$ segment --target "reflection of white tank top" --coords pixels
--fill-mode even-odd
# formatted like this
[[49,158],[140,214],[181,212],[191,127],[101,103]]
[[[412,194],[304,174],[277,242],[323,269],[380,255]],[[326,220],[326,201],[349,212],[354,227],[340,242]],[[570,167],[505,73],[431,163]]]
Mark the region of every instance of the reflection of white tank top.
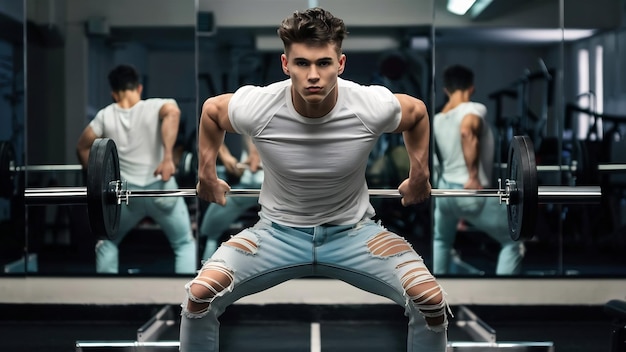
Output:
[[175,100],[169,99],[152,98],[140,101],[129,109],[125,109],[114,103],[100,110],[90,124],[95,134],[100,137],[110,138],[115,141],[119,157],[121,178],[132,184],[140,186],[146,186],[158,180],[153,174],[163,158],[163,145],[160,125],[159,112],[162,106],[167,103],[177,104]]
[[442,167],[443,171],[442,178],[451,183],[463,184],[468,180],[469,175],[462,148],[460,128],[463,118],[469,114],[478,115],[482,120],[482,130],[479,139],[480,150],[479,165],[479,179],[483,187],[490,187],[494,155],[494,140],[491,128],[485,119],[487,111],[486,107],[482,104],[473,102],[468,102],[460,104],[454,108],[444,113],[439,113],[435,115],[433,125],[433,132],[443,163]]
[[363,86],[339,78],[337,85],[339,90],[337,103],[331,112],[320,118],[307,118],[297,113],[292,103],[290,79],[264,87],[244,86],[234,93],[229,103],[229,116],[234,129],[239,133],[251,136],[263,161],[264,179],[259,199],[263,215],[270,220],[284,225],[305,227],[326,224],[354,224],[366,217],[373,217],[374,210],[370,203],[365,173],[369,154],[381,134],[395,130],[401,120],[401,109],[397,98],[386,88],[379,86]]

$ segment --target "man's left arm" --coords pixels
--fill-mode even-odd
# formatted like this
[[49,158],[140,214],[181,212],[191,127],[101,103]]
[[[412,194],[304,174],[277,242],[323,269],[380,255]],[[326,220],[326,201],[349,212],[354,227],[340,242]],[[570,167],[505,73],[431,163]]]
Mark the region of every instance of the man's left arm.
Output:
[[404,143],[408,153],[410,164],[409,178],[401,183],[398,189],[402,197],[402,204],[405,206],[422,202],[430,197],[431,186],[429,180],[430,176],[429,163],[430,123],[428,113],[425,105],[421,100],[405,94],[394,94],[400,103],[402,114],[400,123],[394,132],[402,132]]
[[165,103],[161,108],[159,112],[159,118],[161,126],[161,132],[163,147],[163,158],[157,169],[155,170],[154,175],[161,175],[163,181],[168,181],[175,172],[177,170],[173,160],[173,150],[178,133],[180,118],[180,110],[176,104],[172,103]]

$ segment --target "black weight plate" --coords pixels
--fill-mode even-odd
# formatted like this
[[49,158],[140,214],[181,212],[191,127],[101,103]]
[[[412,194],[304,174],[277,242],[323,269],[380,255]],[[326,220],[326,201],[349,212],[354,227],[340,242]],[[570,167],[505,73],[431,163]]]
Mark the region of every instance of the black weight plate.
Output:
[[14,181],[14,171],[11,170],[11,167],[15,165],[15,155],[12,143],[8,141],[1,141],[0,144],[0,197],[7,198],[12,198],[14,194],[14,190],[15,186]]
[[93,234],[99,238],[106,238],[114,240],[119,226],[121,211],[121,206],[117,204],[117,200],[114,192],[110,188],[110,182],[120,180],[120,174],[118,154],[115,143],[112,139],[105,138],[95,139],[90,151],[87,170],[87,200],[90,225]]
[[198,163],[197,156],[196,152],[183,151],[181,155],[179,163],[177,169],[176,178],[177,182],[180,187],[192,186],[195,187],[197,178],[196,174],[197,174]]
[[515,185],[511,190],[509,201],[507,208],[510,237],[514,240],[526,240],[533,237],[536,223],[536,218],[538,202],[538,191],[536,167],[534,148],[531,139],[527,136],[515,136],[511,142],[509,149],[507,176],[509,180],[515,181]]

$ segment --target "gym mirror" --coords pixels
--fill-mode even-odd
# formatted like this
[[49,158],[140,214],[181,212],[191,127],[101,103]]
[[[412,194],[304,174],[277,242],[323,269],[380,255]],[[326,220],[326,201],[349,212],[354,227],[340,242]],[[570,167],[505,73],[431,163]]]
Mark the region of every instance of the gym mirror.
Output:
[[[610,81],[624,65],[619,60],[619,43],[624,41],[619,28],[620,1],[607,1],[600,4],[581,1],[478,1],[466,12],[448,7],[452,1],[437,0],[435,7],[434,37],[435,49],[435,113],[446,107],[447,96],[444,92],[443,72],[450,65],[461,64],[473,70],[475,90],[470,100],[484,104],[487,110],[486,121],[495,138],[495,154],[491,182],[497,188],[497,178],[505,178],[501,165],[507,162],[508,146],[513,135],[522,134],[530,136],[533,141],[538,168],[537,181],[539,185],[597,185],[582,166],[589,164],[589,149],[599,146],[595,139],[587,145],[578,139],[602,134],[602,124],[596,113],[609,113],[604,126],[612,141],[619,141],[624,127],[606,126],[618,111],[620,86],[601,81],[604,76]],[[525,276],[590,276],[623,275],[623,261],[615,241],[623,223],[623,193],[610,191],[618,195],[602,201],[613,205],[609,214],[602,205],[539,205],[535,236],[524,244],[525,250],[521,266],[514,265],[522,253],[516,245],[502,246],[497,235],[488,236],[489,231],[467,221],[460,220],[452,231],[435,232],[434,254],[440,258],[449,253],[449,259],[438,264],[450,276],[491,276],[508,273]],[[608,148],[618,148],[619,142],[603,144]],[[604,90],[610,90],[603,100],[597,95]],[[601,233],[592,219],[600,219]],[[603,102],[612,108],[602,110]],[[572,138],[577,127],[579,136]],[[593,23],[600,18],[602,23]]]
[[9,275],[22,272],[28,263],[24,254],[24,220],[22,208],[14,196],[16,191],[18,179],[14,175],[13,170],[24,164],[25,138],[25,102],[26,78],[24,64],[26,49],[24,38],[26,31],[24,12],[24,5],[23,1],[0,0],[0,153],[0,235],[0,264],[3,268],[3,272]]
[[[100,109],[113,102],[107,75],[118,64],[130,64],[137,69],[142,87],[141,98],[170,98],[175,100],[180,111],[180,121],[174,149],[174,163],[178,170],[175,177],[180,187],[189,187],[195,171],[191,162],[195,153],[194,143],[196,111],[195,30],[196,14],[195,1],[149,0],[122,0],[106,1],[62,0],[44,1],[32,0],[27,2],[28,40],[28,97],[29,101],[26,162],[29,166],[24,178],[27,187],[82,187],[87,182],[81,170],[76,152],[77,141],[83,130]],[[96,238],[91,233],[85,205],[52,205],[27,207],[27,253],[33,264],[32,274],[70,274],[89,275],[101,272],[96,270]],[[128,234],[119,245],[119,253],[113,248],[108,252],[119,267],[109,266],[103,272],[124,275],[176,275],[174,251],[158,222],[138,214]],[[192,254],[185,257],[192,262],[186,273],[195,271],[195,198],[185,198],[184,202],[191,219],[190,231]],[[30,165],[49,166],[30,169]],[[137,131],[139,141],[143,131]],[[119,145],[118,153],[126,146]],[[155,114],[155,125],[160,122]]]
[[[433,167],[433,183],[440,188],[463,188],[462,178],[467,180],[466,156],[463,152],[462,143],[476,137],[480,150],[479,177],[484,188],[498,189],[498,179],[505,179],[509,145],[513,135],[524,134],[530,136],[534,143],[537,160],[543,163],[557,162],[558,135],[555,130],[559,117],[556,103],[558,75],[560,69],[561,37],[559,17],[559,1],[467,1],[466,8],[455,8],[461,1],[436,0],[434,22],[434,77],[433,134],[435,139],[432,157],[434,165],[449,165]],[[499,199],[477,197],[470,199],[435,200],[433,220],[433,269],[437,275],[475,276],[526,275],[554,273],[558,265],[559,247],[547,246],[545,241],[514,242],[509,238],[506,206],[494,206]],[[553,184],[555,175],[538,175],[539,184]],[[456,175],[455,160],[458,161],[465,176]],[[542,207],[538,214],[538,223],[546,222]],[[468,81],[468,73],[463,68],[468,69],[473,75],[473,83]],[[558,229],[550,229],[551,236],[560,236]],[[465,131],[470,137],[461,138],[461,131]],[[471,144],[466,142],[465,150],[469,150]]]

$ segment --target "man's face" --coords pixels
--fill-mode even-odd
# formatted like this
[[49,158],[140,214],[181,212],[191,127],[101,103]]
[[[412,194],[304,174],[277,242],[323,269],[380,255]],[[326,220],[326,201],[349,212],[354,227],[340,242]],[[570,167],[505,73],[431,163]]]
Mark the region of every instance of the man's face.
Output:
[[303,100],[305,104],[318,104],[326,102],[334,104],[336,95],[332,94],[328,100],[329,95],[334,92],[337,82],[338,76],[343,72],[346,59],[345,55],[342,54],[338,57],[335,45],[331,44],[320,46],[315,46],[299,43],[293,43],[287,54],[281,55],[282,68],[284,73],[291,77],[293,87],[294,99],[299,100]]

